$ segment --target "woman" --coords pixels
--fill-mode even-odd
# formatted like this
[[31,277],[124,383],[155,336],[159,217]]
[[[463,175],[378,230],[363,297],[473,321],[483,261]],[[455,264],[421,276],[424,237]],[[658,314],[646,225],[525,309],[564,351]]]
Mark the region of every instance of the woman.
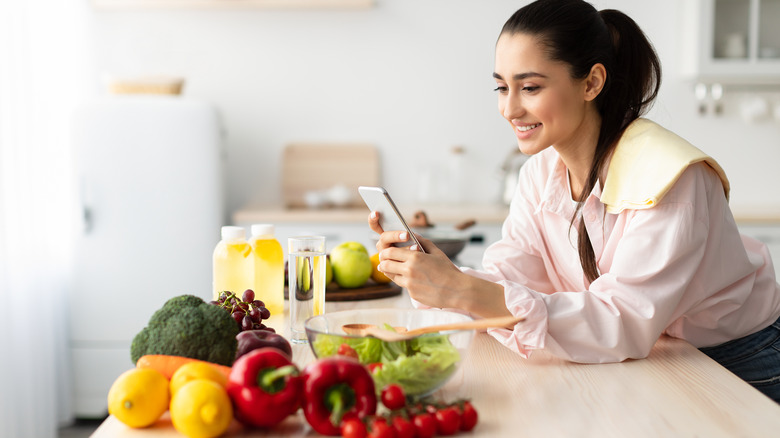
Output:
[[457,267],[428,240],[421,240],[428,254],[391,245],[408,239],[404,232],[382,232],[375,211],[369,217],[369,226],[379,234],[380,270],[408,291],[418,306],[459,309],[480,318],[512,314],[527,318],[517,326],[487,331],[503,344],[525,356],[540,348],[572,361],[595,363],[646,357],[661,334],[685,339],[775,400],[780,400],[780,291],[768,251],[762,243],[740,235],[728,205],[728,181],[717,163],[681,138],[641,116],[658,93],[661,74],[656,52],[634,21],[618,10],[598,11],[582,0],[539,0],[517,11],[506,23],[496,44],[495,74],[500,111],[515,132],[520,150],[533,157],[521,168],[520,181],[502,231],[502,239],[486,250],[481,271]]

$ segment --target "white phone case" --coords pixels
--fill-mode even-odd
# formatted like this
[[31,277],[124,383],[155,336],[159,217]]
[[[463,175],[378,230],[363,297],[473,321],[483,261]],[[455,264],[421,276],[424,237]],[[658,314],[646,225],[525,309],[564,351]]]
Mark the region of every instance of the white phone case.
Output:
[[376,211],[380,213],[379,223],[385,231],[400,231],[404,230],[408,232],[410,237],[408,244],[416,244],[421,252],[425,252],[406,222],[387,191],[381,187],[374,187],[360,186],[358,190],[365,203],[371,211]]

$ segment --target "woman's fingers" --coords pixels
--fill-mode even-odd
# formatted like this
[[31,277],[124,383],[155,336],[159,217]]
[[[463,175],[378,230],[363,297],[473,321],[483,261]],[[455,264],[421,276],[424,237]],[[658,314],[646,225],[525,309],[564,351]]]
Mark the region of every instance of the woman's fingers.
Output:
[[385,232],[379,224],[379,212],[370,212],[368,220],[369,226],[372,230],[380,235],[379,239],[376,246],[377,250],[381,252],[383,250],[390,247],[395,246],[395,244],[405,244],[411,239],[406,231],[389,231]]
[[376,211],[373,211],[369,214],[368,221],[370,229],[379,234],[382,234],[384,230],[382,228],[379,224],[379,217],[380,213]]
[[405,286],[397,281],[408,275],[411,268],[410,263],[412,258],[422,254],[416,251],[411,251],[409,247],[389,247],[379,252],[379,258],[380,262],[376,269],[385,274],[400,286]]

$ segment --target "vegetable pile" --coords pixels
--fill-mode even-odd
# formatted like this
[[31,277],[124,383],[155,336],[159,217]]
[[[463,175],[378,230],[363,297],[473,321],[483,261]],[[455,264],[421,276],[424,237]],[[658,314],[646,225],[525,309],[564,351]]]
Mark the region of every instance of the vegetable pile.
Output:
[[[318,359],[301,370],[292,361],[292,350],[285,338],[268,330],[240,330],[239,321],[223,308],[212,305],[195,296],[183,295],[169,300],[154,313],[148,324],[133,340],[130,354],[137,366],[117,377],[108,394],[109,413],[131,428],[152,427],[167,410],[174,428],[182,435],[193,438],[211,438],[230,433],[235,419],[248,428],[271,429],[299,411],[315,432],[325,435],[350,437],[423,438],[469,431],[477,424],[477,413],[469,401],[462,400],[450,404],[423,401],[413,395],[429,391],[432,382],[444,381],[455,368],[460,355],[445,336],[423,336],[404,342],[386,343],[373,338],[317,337]],[[319,354],[326,351],[334,355],[324,358]],[[385,384],[380,382],[393,380],[401,384]]]
[[456,370],[460,355],[458,351],[450,342],[448,337],[436,334],[420,336],[406,341],[394,342],[387,342],[371,337],[358,338],[319,334],[312,345],[317,357],[329,357],[337,354],[350,355],[346,348],[353,350],[360,363],[369,366],[377,387],[381,388],[392,383],[398,383],[408,396],[425,396],[441,386]]

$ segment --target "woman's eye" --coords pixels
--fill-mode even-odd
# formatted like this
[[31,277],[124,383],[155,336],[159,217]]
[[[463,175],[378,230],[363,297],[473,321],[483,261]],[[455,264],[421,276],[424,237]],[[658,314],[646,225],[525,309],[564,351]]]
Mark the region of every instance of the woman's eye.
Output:
[[527,86],[522,88],[522,90],[526,92],[533,92],[537,91],[540,87],[538,86]]
[[499,85],[493,90],[496,91],[497,91],[501,93],[505,93],[507,91],[507,87],[505,86]]

